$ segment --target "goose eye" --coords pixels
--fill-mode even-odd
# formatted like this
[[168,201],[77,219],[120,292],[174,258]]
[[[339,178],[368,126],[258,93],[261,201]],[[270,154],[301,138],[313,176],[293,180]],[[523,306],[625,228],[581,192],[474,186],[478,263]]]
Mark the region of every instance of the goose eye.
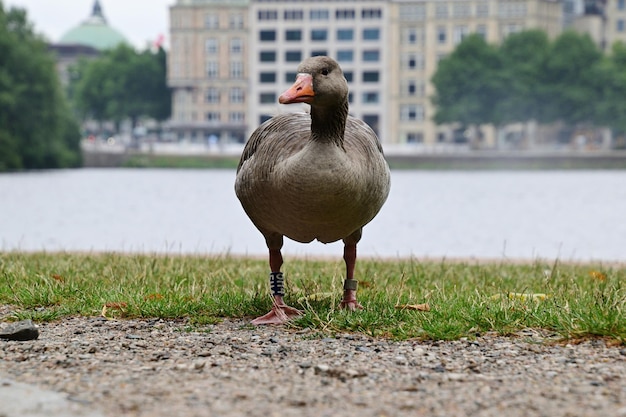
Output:
[[321,74],[325,76],[329,74],[329,70],[325,68],[323,70],[322,68]]

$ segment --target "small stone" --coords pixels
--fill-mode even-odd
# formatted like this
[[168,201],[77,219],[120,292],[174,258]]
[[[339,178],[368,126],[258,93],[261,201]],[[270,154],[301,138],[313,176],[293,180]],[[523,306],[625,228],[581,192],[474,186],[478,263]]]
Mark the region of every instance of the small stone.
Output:
[[405,356],[399,355],[394,358],[395,364],[400,365],[406,365],[407,363],[407,359]]
[[370,352],[371,350],[371,349],[365,346],[357,346],[356,349],[356,351],[363,352]]
[[39,331],[37,326],[30,320],[23,320],[9,325],[5,328],[0,331],[0,338],[3,339],[17,341],[21,341],[36,340],[39,335]]
[[325,374],[329,372],[330,368],[328,365],[323,364],[319,364],[314,367],[315,374]]
[[434,371],[438,373],[444,373],[446,372],[446,368],[442,365],[438,365],[434,367],[433,370]]
[[141,336],[133,334],[127,334],[125,337],[128,339],[138,340],[139,339],[144,339]]

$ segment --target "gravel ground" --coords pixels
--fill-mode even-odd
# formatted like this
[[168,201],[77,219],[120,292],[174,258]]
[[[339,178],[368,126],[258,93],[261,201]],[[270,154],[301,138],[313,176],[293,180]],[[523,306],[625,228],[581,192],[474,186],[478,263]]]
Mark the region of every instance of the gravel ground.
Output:
[[531,330],[507,338],[488,334],[453,342],[411,341],[397,342],[372,338],[359,334],[341,334],[329,337],[310,330],[298,330],[274,326],[253,328],[244,321],[232,320],[188,331],[184,321],[146,320],[108,320],[101,318],[67,318],[58,322],[41,324],[39,340],[23,342],[0,341],[0,377],[63,393],[73,404],[111,416],[316,416],[591,416],[626,416],[626,347],[601,340],[591,340],[576,344],[557,343],[551,335]]

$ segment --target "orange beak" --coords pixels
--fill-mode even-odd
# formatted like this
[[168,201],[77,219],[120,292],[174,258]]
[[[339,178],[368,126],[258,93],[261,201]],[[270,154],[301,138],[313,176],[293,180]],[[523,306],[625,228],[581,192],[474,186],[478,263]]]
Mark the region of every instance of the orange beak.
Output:
[[301,73],[297,77],[295,83],[287,90],[280,95],[279,99],[279,103],[283,104],[302,103],[311,103],[315,95],[313,88],[313,78],[311,74]]

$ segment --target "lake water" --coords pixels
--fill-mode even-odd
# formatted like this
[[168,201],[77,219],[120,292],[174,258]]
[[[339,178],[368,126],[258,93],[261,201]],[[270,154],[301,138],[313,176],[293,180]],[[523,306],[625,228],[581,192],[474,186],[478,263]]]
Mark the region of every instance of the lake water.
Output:
[[[437,171],[392,171],[392,192],[381,212],[366,228],[358,250],[361,256],[388,257],[466,257],[508,259],[525,259],[626,261],[626,171],[441,172]],[[266,255],[265,241],[243,212],[233,190],[235,175],[234,170],[172,170],[83,169],[40,172],[0,174],[0,250],[95,251]],[[333,255],[340,259],[343,250],[340,242],[326,245],[316,242],[307,245],[285,240],[284,254],[303,256]]]

